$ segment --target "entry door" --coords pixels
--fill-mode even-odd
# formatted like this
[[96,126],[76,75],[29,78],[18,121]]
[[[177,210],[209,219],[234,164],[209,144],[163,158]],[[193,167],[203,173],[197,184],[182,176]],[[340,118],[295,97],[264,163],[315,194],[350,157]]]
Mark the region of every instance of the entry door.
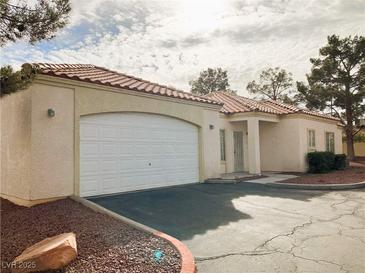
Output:
[[243,132],[239,131],[235,131],[233,134],[234,140],[234,170],[235,172],[239,172],[243,171]]
[[178,119],[158,115],[142,113],[108,113],[81,117],[80,126],[80,196],[87,196],[116,193],[144,189],[194,183],[199,182],[199,163],[198,130],[196,126]]

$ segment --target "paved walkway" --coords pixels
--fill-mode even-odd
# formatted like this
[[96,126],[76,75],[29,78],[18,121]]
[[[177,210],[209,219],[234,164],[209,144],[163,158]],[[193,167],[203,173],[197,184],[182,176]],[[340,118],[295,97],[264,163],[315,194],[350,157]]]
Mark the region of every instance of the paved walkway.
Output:
[[247,180],[246,182],[259,183],[263,184],[270,183],[280,182],[280,181],[297,177],[296,175],[284,174],[279,173],[275,173],[271,172],[272,173],[266,172],[268,173],[263,173],[264,177],[265,175],[266,177],[258,179],[251,180]]
[[365,167],[365,162],[363,161],[351,161],[350,164],[351,167],[359,167],[361,168]]
[[92,200],[125,216],[174,236],[183,241],[196,257],[198,272],[361,272],[365,272],[365,191],[360,189],[352,191],[305,191],[273,189],[261,184],[238,183],[240,184],[199,184],[99,198]]

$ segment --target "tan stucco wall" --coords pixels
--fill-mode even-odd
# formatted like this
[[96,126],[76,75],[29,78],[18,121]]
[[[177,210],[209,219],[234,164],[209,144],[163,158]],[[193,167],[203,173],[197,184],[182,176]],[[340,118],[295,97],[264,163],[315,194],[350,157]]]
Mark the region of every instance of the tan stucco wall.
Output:
[[[32,160],[31,164],[32,170],[31,200],[67,196],[73,194],[74,170],[74,91],[72,88],[57,87],[41,84],[34,84],[32,88],[32,102],[31,121],[32,127],[31,134],[32,146],[31,144],[32,156]],[[47,110],[51,107],[56,113],[54,117],[48,117]]]
[[[219,115],[218,111],[204,110],[203,115],[203,121],[201,129],[201,138],[200,142],[202,146],[202,158],[200,162],[203,168],[202,173],[201,181],[204,181],[205,179],[218,177],[220,174],[219,168],[220,164],[220,149],[219,126]],[[214,129],[210,129],[210,125],[212,125]]]
[[22,199],[30,199],[31,167],[31,93],[29,89],[5,96],[0,99],[1,133],[1,157],[0,192],[11,197]]
[[[363,142],[355,142],[354,144],[354,148],[355,156],[360,157],[365,157],[365,143]],[[343,153],[347,154],[347,145],[345,141],[343,144]]]
[[300,132],[298,121],[291,119],[280,119],[280,122],[271,122],[261,121],[259,122],[260,140],[260,147],[261,167],[262,171],[300,171],[302,170],[300,158],[300,140],[299,136]]
[[335,153],[342,153],[342,130],[336,123],[329,120],[303,115],[289,115],[281,118],[278,123],[260,122],[260,138],[261,162],[263,171],[288,171],[307,172],[306,154],[308,153],[307,133],[309,129],[314,129],[316,136],[316,151],[325,151],[325,132],[335,132]]

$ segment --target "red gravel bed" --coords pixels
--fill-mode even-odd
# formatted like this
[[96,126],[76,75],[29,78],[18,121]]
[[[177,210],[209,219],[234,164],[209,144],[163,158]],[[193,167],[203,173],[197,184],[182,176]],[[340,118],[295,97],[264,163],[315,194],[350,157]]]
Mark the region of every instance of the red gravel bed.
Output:
[[[59,272],[179,272],[181,268],[181,262],[179,253],[169,242],[144,232],[138,230],[120,221],[103,214],[94,211],[70,199],[61,200],[28,208],[15,205],[1,198],[1,272],[9,272],[7,265],[26,248],[45,238],[68,232],[76,233],[78,253],[77,258]],[[154,252],[158,250],[162,251],[164,255],[158,263],[154,258]]]
[[281,181],[279,183],[305,184],[348,184],[357,183],[365,181],[365,168],[351,167],[344,170],[334,171],[329,173],[323,174],[306,174],[302,176]]

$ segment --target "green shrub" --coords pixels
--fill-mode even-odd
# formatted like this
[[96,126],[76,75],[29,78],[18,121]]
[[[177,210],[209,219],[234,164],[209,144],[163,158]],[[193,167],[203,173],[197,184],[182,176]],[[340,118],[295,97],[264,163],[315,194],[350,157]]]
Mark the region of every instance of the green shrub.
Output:
[[346,168],[347,164],[346,155],[344,154],[335,154],[334,163],[333,168],[337,170],[341,170]]
[[328,172],[334,168],[335,158],[335,154],[331,152],[311,152],[307,154],[307,157],[309,168],[308,172],[313,173],[324,173]]

